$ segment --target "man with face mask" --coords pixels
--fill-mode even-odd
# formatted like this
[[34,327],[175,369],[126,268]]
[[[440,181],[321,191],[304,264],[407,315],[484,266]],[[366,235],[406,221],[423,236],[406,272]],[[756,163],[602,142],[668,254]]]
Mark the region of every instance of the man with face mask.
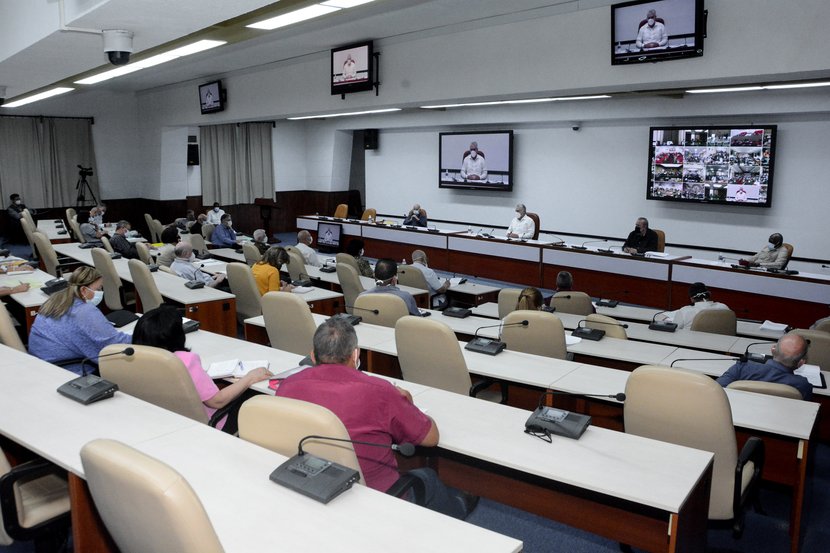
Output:
[[207,214],[207,222],[219,226],[221,223],[222,216],[226,214],[221,208],[219,202],[214,202],[213,207]]
[[486,162],[483,155],[478,152],[478,147],[477,142],[472,142],[469,149],[469,153],[464,157],[460,173],[462,178],[466,180],[486,180],[487,174]]
[[758,267],[779,269],[783,269],[786,265],[789,259],[789,250],[783,246],[783,236],[779,233],[773,233],[768,238],[769,242],[762,250],[747,260],[742,260],[741,264],[745,264],[751,267]]
[[637,48],[648,49],[665,47],[668,42],[668,35],[662,22],[657,20],[656,11],[652,9],[647,12],[646,22],[639,30],[636,42]]
[[25,242],[25,237],[19,220],[23,217],[22,212],[27,208],[19,194],[14,193],[10,195],[10,203],[7,209],[8,216],[12,224],[10,228],[10,242],[14,243]]
[[242,247],[236,242],[236,233],[232,227],[232,219],[230,214],[222,214],[220,225],[215,228],[211,236],[211,243],[220,247],[228,247],[237,249]]
[[650,229],[648,221],[645,217],[639,217],[635,223],[635,228],[628,236],[623,246],[623,251],[632,254],[642,254],[646,252],[658,250],[658,238],[657,233]]
[[177,275],[189,281],[200,282],[204,283],[206,286],[215,288],[221,285],[225,279],[225,275],[210,275],[193,265],[195,258],[192,247],[189,242],[182,241],[175,246],[174,250],[175,258],[170,267]]
[[507,231],[507,238],[526,239],[532,239],[535,233],[535,221],[526,215],[526,209],[525,205],[520,203],[516,205],[515,212],[515,216],[511,222]]
[[129,222],[125,220],[121,220],[116,223],[116,229],[110,239],[111,246],[115,252],[119,253],[124,257],[128,259],[137,259],[139,258],[136,246],[127,239],[126,235],[130,232],[131,226]]

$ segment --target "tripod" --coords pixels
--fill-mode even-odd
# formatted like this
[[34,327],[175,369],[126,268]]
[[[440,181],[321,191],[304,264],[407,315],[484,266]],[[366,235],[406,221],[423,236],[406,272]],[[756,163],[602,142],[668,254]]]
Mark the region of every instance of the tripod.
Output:
[[76,205],[81,206],[86,205],[86,194],[88,191],[93,206],[98,203],[93,191],[87,180],[85,175],[82,174],[79,178],[76,184],[77,195],[76,200]]

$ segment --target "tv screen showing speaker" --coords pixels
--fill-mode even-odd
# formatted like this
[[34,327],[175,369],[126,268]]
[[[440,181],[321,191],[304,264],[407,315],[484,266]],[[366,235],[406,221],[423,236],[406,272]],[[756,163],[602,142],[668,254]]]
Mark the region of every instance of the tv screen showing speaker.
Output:
[[446,188],[511,191],[513,186],[513,130],[502,131],[456,132],[439,134],[439,188]]
[[362,91],[371,90],[374,84],[373,57],[373,43],[369,41],[337,48],[331,50],[331,95],[337,95]]
[[647,191],[647,199],[716,204],[771,207],[777,126],[773,125],[752,125],[747,126],[671,127],[651,127],[650,132],[650,146]]
[[317,245],[320,252],[327,253],[333,253],[339,251],[340,247],[342,232],[342,225],[337,223],[318,222],[317,237]]
[[702,56],[704,39],[706,35],[706,11],[704,7],[704,0],[636,0],[611,6],[611,65],[652,62]]
[[224,110],[226,101],[225,92],[222,86],[221,81],[217,80],[199,86],[199,96],[201,113],[205,114],[217,112]]

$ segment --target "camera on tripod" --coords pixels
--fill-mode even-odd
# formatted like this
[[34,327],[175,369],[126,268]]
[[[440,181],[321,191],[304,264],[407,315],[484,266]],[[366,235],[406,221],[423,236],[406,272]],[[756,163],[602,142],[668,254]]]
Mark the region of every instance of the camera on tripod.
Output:
[[84,167],[80,165],[76,166],[80,169],[79,174],[80,177],[83,178],[93,175],[93,171],[91,167],[87,168]]

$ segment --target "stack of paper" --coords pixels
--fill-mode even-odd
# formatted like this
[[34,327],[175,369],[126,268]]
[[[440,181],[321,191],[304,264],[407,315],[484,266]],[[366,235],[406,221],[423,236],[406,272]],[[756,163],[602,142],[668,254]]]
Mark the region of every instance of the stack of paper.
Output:
[[776,323],[769,320],[765,320],[760,327],[761,330],[780,331],[786,331],[789,326],[785,323]]
[[233,359],[229,360],[211,363],[206,372],[213,379],[233,377],[237,378],[245,376],[249,372],[257,368],[262,367],[269,368],[269,362],[266,360],[247,360],[243,361],[238,359]]

